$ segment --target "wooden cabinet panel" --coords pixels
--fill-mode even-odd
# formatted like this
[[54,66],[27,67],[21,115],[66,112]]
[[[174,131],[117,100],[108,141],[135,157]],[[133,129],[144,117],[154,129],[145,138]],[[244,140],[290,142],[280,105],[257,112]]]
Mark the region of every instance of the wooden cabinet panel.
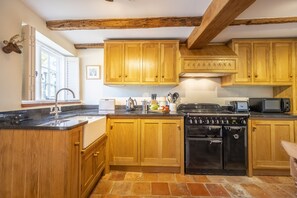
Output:
[[98,180],[100,175],[104,169],[105,165],[105,148],[107,136],[103,135],[97,140],[84,150],[82,151],[82,155],[81,176],[81,196],[82,198],[87,197],[95,186]]
[[159,120],[151,119],[142,119],[141,122],[141,165],[150,166],[180,166],[180,149],[181,143],[180,120],[171,120],[157,119]]
[[253,75],[254,82],[261,84],[262,83],[270,83],[271,79],[271,70],[270,51],[270,44],[269,42],[265,42],[259,43],[258,42],[253,44]]
[[160,44],[161,52],[161,61],[160,65],[161,77],[160,81],[163,83],[177,83],[178,79],[177,72],[177,58],[176,53],[177,55],[178,44],[176,43],[162,43]]
[[108,83],[122,82],[123,77],[122,76],[123,71],[124,51],[124,44],[122,43],[111,43],[107,44],[109,45],[105,44],[105,51],[104,55],[105,57],[105,70],[104,68],[105,76],[105,82]]
[[124,43],[125,49],[125,61],[124,70],[125,72],[124,77],[124,81],[127,82],[140,82],[140,78],[141,60],[141,47],[139,43],[126,43],[125,45]]
[[76,198],[80,197],[80,158],[81,138],[82,128],[79,127],[68,131],[36,130],[0,130],[0,164],[1,168],[0,173],[1,180],[0,191],[0,197],[31,197],[29,198],[45,197],[62,198],[67,197]]
[[145,83],[155,83],[159,82],[159,72],[160,48],[159,43],[143,43],[142,46],[142,82]]
[[287,141],[294,142],[294,121],[278,120],[252,120],[252,145],[253,165],[253,169],[289,169],[289,158],[285,152],[281,145],[281,140],[285,140]]
[[234,46],[234,50],[238,56],[238,62],[237,66],[238,68],[238,72],[239,73],[235,74],[235,82],[238,83],[251,83],[252,81],[252,64],[251,66],[252,58],[252,44],[250,43],[235,43]]
[[111,119],[110,121],[109,138],[109,146],[110,162],[109,160],[110,165],[139,165],[139,137],[138,124],[137,120],[133,119]]
[[277,42],[273,42],[272,45],[272,68],[273,82],[276,83],[288,83],[292,82],[293,76],[292,64],[293,58],[293,43],[291,42],[283,42],[279,41]]

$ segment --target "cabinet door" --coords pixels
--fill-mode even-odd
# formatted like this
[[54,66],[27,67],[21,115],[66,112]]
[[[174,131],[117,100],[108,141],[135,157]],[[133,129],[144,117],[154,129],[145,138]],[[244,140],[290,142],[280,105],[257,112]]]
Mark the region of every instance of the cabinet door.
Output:
[[159,43],[143,43],[142,46],[142,82],[146,84],[158,83],[160,78],[159,75],[159,62],[160,52]]
[[96,156],[95,155],[95,148],[92,148],[86,151],[86,152],[82,154],[82,161],[81,176],[81,180],[82,192],[86,192],[85,191],[92,182],[95,176],[95,165],[94,160]]
[[253,80],[255,83],[262,84],[269,84],[271,81],[271,70],[270,51],[270,42],[255,42],[253,45]]
[[272,67],[273,83],[276,84],[285,84],[285,83],[289,84],[292,82],[293,78],[292,64],[293,56],[293,43],[291,42],[284,42],[278,41],[280,42],[273,42],[272,45]]
[[69,180],[70,190],[70,197],[80,197],[80,179],[81,157],[80,153],[81,149],[81,138],[82,128],[76,128],[78,129],[74,129],[69,132],[70,147],[69,149],[71,153],[70,158],[70,176]]
[[180,120],[163,120],[145,119],[141,121],[141,165],[148,166],[176,166],[176,167],[180,166]]
[[122,82],[122,76],[123,70],[122,72],[123,65],[123,61],[124,61],[123,57],[124,53],[124,44],[120,43],[105,43],[105,51],[104,49],[105,55],[105,82],[108,83],[117,83]]
[[252,121],[252,141],[253,149],[252,147],[253,159],[253,169],[273,169],[277,168],[288,169],[289,167],[289,157],[285,152],[281,145],[281,140],[285,140],[287,141],[294,142],[294,121],[279,121],[267,120],[263,121]]
[[161,77],[160,82],[166,84],[175,84],[178,82],[177,69],[177,57],[176,57],[178,45],[177,43],[162,43],[160,44],[161,52],[161,61],[160,65]]
[[246,83],[251,83],[252,81],[252,64],[251,66],[252,58],[252,44],[250,43],[235,43],[233,48],[234,48],[235,53],[238,55],[238,72],[239,73],[235,74],[235,83],[243,84]]
[[139,165],[139,142],[138,125],[137,120],[133,119],[111,119],[110,122],[109,138],[110,160],[110,165]]
[[294,142],[294,121],[275,121],[277,122],[273,122],[273,140],[272,140],[274,144],[272,145],[274,146],[272,149],[274,153],[274,156],[273,154],[275,165],[277,166],[289,169],[289,157],[288,155],[281,145],[281,141],[283,140],[291,142]]
[[141,59],[141,48],[139,43],[125,43],[125,57],[124,72],[125,70],[124,77],[124,82],[131,83],[139,83],[140,81],[140,77]]

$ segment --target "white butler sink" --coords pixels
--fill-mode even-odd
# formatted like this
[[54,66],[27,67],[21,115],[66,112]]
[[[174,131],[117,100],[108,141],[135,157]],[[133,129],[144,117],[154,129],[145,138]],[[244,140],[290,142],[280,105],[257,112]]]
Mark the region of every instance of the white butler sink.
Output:
[[83,149],[84,149],[94,142],[96,140],[106,132],[106,116],[74,116],[76,117],[66,118],[68,119],[82,121],[88,121],[88,123],[83,126],[83,135],[82,139],[83,143]]

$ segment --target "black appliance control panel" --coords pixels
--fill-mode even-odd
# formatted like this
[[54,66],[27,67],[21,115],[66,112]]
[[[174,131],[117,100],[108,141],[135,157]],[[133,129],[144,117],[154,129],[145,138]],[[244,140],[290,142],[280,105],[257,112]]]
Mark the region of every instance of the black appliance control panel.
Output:
[[187,125],[216,125],[223,126],[221,125],[238,126],[243,126],[247,125],[247,122],[248,116],[186,116],[185,123]]

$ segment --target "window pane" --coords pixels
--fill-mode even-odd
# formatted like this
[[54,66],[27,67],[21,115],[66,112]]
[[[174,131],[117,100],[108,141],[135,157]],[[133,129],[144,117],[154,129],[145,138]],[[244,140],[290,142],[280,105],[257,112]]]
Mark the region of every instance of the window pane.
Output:
[[50,69],[56,71],[57,69],[57,58],[55,57],[50,57]]

